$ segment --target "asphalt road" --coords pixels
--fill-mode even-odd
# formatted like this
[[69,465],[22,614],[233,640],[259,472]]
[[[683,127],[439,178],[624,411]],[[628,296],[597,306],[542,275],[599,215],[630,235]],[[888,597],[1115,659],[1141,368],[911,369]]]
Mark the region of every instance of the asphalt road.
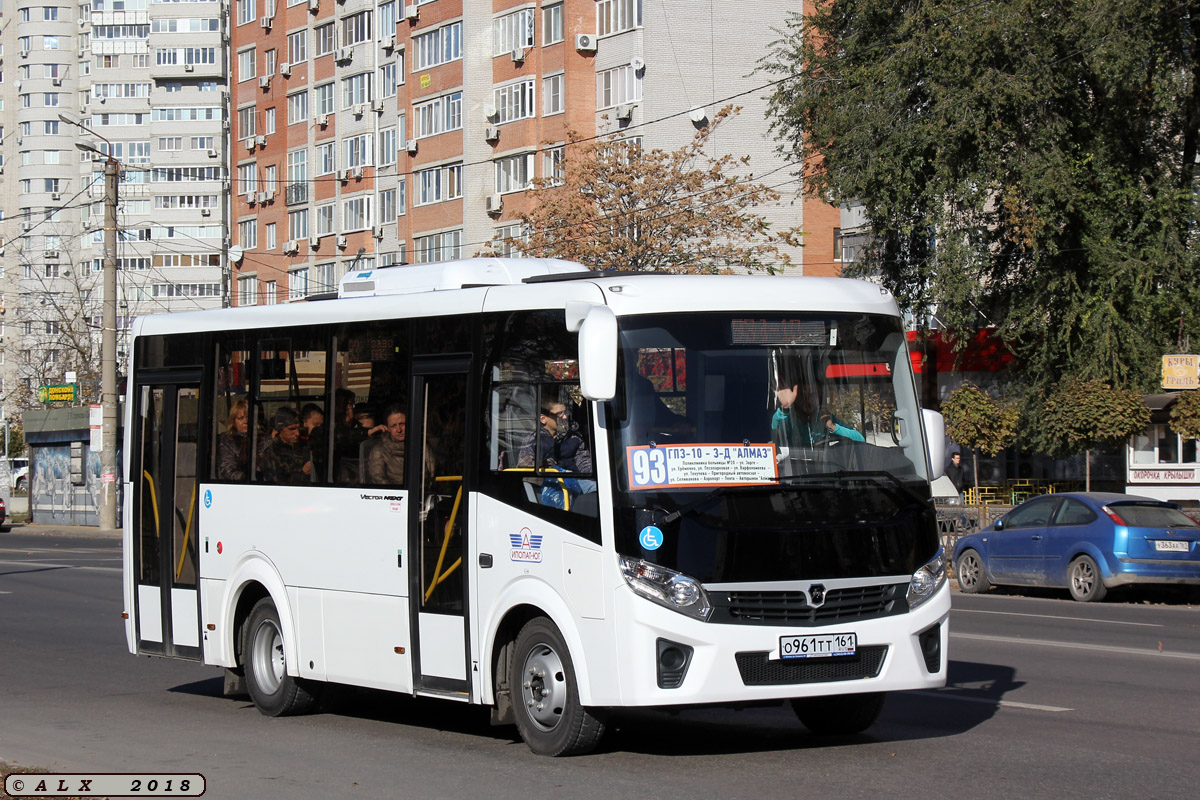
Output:
[[491,728],[482,709],[364,691],[337,692],[323,713],[288,719],[265,719],[245,701],[222,698],[220,671],[200,665],[131,656],[125,648],[121,614],[119,548],[113,539],[0,534],[0,762],[68,771],[200,772],[208,778],[208,798],[527,798],[532,797],[635,798],[950,796],[972,798],[1170,798],[1195,796],[1200,778],[1200,606],[1140,603],[1116,596],[1101,605],[1080,605],[1054,596],[954,595],[949,688],[891,697],[879,723],[864,736],[822,740],[807,734],[786,708],[629,713],[616,720],[599,753],[569,760],[533,757],[510,728]]

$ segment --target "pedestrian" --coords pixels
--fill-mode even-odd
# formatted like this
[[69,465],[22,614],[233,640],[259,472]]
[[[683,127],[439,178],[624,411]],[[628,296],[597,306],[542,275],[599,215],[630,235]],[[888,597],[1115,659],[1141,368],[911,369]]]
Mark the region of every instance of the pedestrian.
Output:
[[966,471],[965,466],[962,462],[961,452],[956,450],[951,453],[950,461],[945,470],[945,474],[950,480],[958,494],[960,504],[964,503],[964,493],[966,488],[971,484]]

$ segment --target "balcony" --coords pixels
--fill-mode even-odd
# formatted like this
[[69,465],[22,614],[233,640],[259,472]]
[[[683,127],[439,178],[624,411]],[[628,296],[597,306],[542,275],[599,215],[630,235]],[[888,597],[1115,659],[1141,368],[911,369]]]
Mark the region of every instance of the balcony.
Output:
[[293,183],[287,185],[285,189],[285,205],[293,205],[307,203],[309,195],[309,186],[305,183]]

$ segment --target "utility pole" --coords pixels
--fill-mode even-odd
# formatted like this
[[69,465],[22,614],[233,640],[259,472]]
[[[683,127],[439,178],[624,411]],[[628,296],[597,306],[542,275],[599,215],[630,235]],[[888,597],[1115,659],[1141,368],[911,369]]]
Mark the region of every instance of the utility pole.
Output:
[[103,291],[101,357],[101,403],[102,409],[101,432],[101,489],[99,501],[99,528],[109,530],[117,528],[117,416],[118,410],[116,352],[117,263],[117,212],[120,165],[110,152],[105,163],[105,203],[104,226]]

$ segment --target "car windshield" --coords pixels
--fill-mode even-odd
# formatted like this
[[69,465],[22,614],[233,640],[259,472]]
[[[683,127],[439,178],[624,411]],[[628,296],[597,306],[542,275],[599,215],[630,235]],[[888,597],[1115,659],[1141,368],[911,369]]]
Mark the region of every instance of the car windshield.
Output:
[[[622,318],[620,332],[622,371],[617,400],[608,403],[618,515],[617,549],[707,580],[743,581],[909,574],[936,550],[936,526],[931,517],[924,442],[905,335],[897,318],[862,314],[800,313],[689,313]],[[662,540],[640,536],[648,526],[660,530]]]
[[1110,506],[1129,526],[1155,528],[1196,528],[1200,526],[1197,522],[1176,508],[1165,505],[1133,504],[1116,504]]

